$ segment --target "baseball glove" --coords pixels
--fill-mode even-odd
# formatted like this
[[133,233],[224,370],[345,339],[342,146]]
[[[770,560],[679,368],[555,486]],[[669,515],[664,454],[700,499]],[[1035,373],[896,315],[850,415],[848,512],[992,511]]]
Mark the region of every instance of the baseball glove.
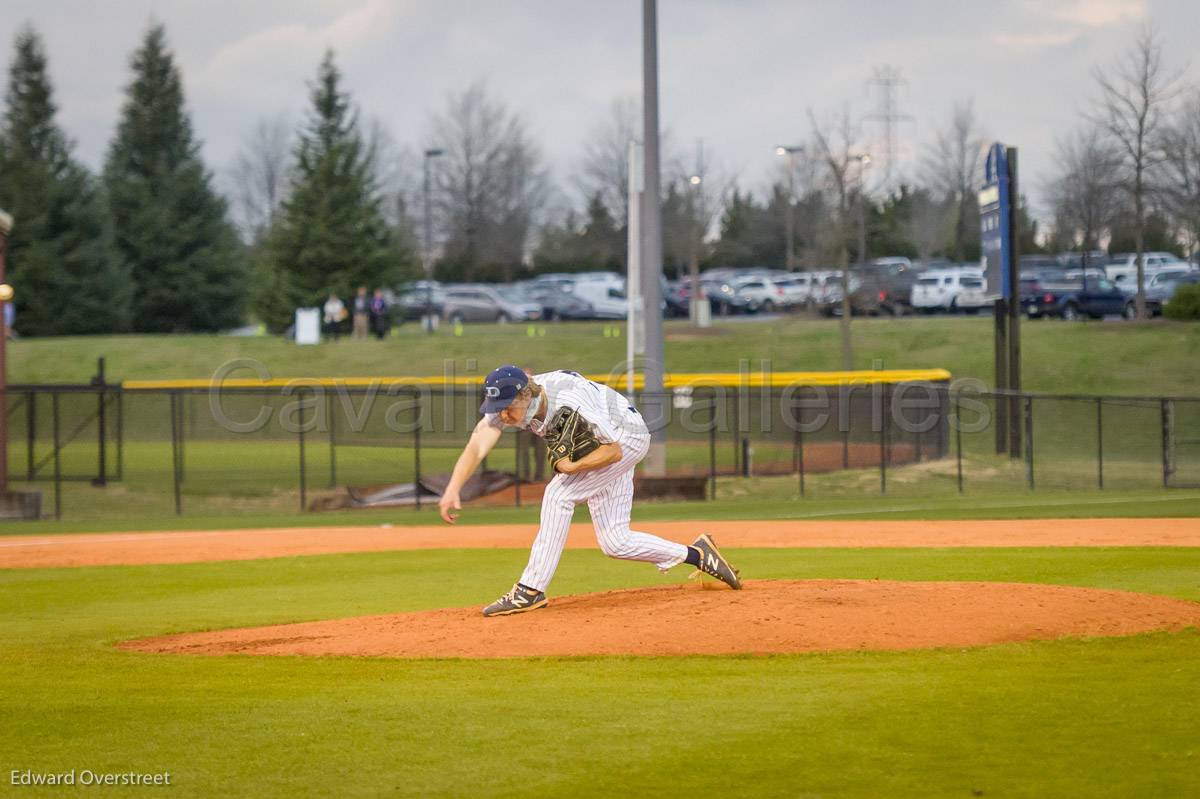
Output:
[[557,463],[564,458],[571,461],[579,460],[598,448],[600,444],[588,422],[573,408],[562,406],[554,413],[546,427],[544,437],[547,447],[547,456],[551,469],[555,472]]

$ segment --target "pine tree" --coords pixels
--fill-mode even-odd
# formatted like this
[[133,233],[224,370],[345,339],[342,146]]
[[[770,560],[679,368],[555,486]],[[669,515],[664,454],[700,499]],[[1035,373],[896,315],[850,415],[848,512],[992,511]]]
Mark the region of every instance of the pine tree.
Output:
[[98,182],[71,156],[72,145],[55,122],[56,108],[47,71],[47,60],[40,37],[28,26],[16,34],[15,56],[10,72],[6,110],[0,138],[0,202],[17,220],[8,242],[8,278],[15,291],[15,329],[25,335],[48,335],[120,332],[128,324],[130,284],[112,245],[112,232]]
[[412,257],[400,248],[385,219],[382,207],[382,196],[376,180],[373,155],[362,136],[348,96],[340,87],[341,77],[330,52],[326,52],[311,92],[312,109],[298,145],[292,187],[270,235],[259,271],[256,293],[256,312],[275,330],[287,325],[295,307],[318,305],[331,290],[348,298],[360,284],[370,287],[388,286],[402,276]]
[[225,201],[212,189],[211,176],[203,163],[185,107],[180,73],[167,46],[164,27],[153,25],[130,61],[134,76],[128,87],[117,132],[110,146],[105,171],[118,247],[134,281],[133,329],[146,332],[215,331],[242,323],[249,289],[244,250],[227,218]]

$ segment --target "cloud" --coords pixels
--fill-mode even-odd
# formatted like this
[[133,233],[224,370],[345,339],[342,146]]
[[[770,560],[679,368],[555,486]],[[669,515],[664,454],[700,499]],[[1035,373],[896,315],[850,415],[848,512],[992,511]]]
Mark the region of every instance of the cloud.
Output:
[[224,87],[246,83],[252,92],[254,87],[248,77],[258,81],[274,78],[292,81],[315,72],[316,64],[325,49],[331,47],[343,54],[386,41],[396,24],[398,13],[395,5],[384,0],[369,0],[321,25],[285,22],[255,32],[220,48],[205,65],[200,80]]
[[1079,34],[1075,31],[1063,31],[1059,32],[1028,33],[1022,34],[999,33],[991,37],[994,43],[1003,47],[1024,48],[1037,48],[1061,46],[1071,43],[1077,39]]
[[1025,3],[1026,10],[1037,16],[1048,17],[1055,20],[1095,28],[1104,27],[1140,19],[1146,15],[1146,0],[1031,0]]

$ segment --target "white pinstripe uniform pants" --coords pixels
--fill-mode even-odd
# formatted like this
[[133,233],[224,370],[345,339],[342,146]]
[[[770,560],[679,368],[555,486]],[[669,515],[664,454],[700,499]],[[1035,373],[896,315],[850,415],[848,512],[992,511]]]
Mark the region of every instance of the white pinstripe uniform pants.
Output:
[[622,449],[622,460],[602,468],[574,474],[556,474],[548,484],[541,505],[540,528],[532,547],[528,564],[520,580],[521,585],[540,591],[547,589],[560,560],[575,507],[579,503],[587,501],[600,549],[610,557],[651,562],[664,571],[684,561],[688,547],[650,534],[631,530],[629,525],[632,504],[634,467],[646,456],[650,441],[649,433],[623,433],[619,442]]

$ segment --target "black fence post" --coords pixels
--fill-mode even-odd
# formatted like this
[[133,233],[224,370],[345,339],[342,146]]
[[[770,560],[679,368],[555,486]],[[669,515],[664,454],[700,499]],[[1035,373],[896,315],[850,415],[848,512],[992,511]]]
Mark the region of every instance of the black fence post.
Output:
[[37,394],[30,390],[27,394],[27,429],[26,433],[27,441],[27,480],[32,481],[35,476],[36,420],[36,400]]
[[710,500],[716,500],[717,460],[716,449],[717,443],[716,400],[716,392],[714,389],[712,400],[710,407],[709,442],[710,457],[709,470],[710,482],[709,491]]
[[883,396],[881,400],[882,406],[880,415],[879,446],[880,492],[886,495],[886,482],[888,438],[887,432],[888,426],[888,384],[884,383],[882,387]]
[[731,433],[731,438],[733,445],[733,451],[734,459],[733,470],[735,475],[742,473],[742,468],[740,460],[741,453],[740,448],[741,445],[739,440],[741,415],[740,413],[742,386],[737,387],[737,396],[735,399],[733,410],[733,423]]
[[751,463],[751,454],[750,439],[747,435],[741,438],[741,477],[746,478],[751,477],[752,466]]
[[177,392],[172,392],[168,395],[170,400],[172,443],[172,467],[175,511],[177,516],[182,514],[181,487],[182,475],[181,471],[182,453],[180,438],[181,432],[179,420],[179,404]]
[[93,380],[93,384],[97,387],[98,404],[97,409],[98,453],[98,473],[92,484],[99,487],[105,486],[107,482],[106,437],[107,432],[106,425],[106,394],[105,363],[104,357],[99,357],[97,365],[97,374]]
[[804,450],[803,427],[803,407],[800,407],[796,416],[794,416],[795,427],[794,450],[795,448],[796,465],[799,477],[799,493],[801,497],[805,496],[805,467]]
[[1025,395],[1025,432],[1026,474],[1028,487],[1031,491],[1035,489],[1034,466],[1033,412],[1033,395]]
[[1103,436],[1103,418],[1102,413],[1103,401],[1101,397],[1096,397],[1097,447],[1098,479],[1098,489],[1104,490],[1104,459]]
[[119,386],[115,394],[116,410],[116,429],[115,433],[117,453],[116,480],[120,481],[123,480],[123,443],[124,423],[123,400],[124,389]]
[[[852,387],[848,385],[839,386],[839,392],[844,392],[845,398],[844,404],[839,396],[838,423],[842,430],[843,469],[849,469],[849,454],[850,428],[852,427],[854,414],[852,409],[853,397]],[[843,408],[846,413],[843,417]]]
[[421,507],[421,436],[420,421],[422,417],[420,404],[420,394],[415,392],[414,409],[416,416],[414,431],[414,470],[415,510],[419,511]]
[[178,416],[178,440],[179,460],[178,467],[181,481],[186,478],[186,450],[185,446],[187,415],[187,405],[186,398],[188,395],[184,393],[177,394]]
[[1169,401],[1163,397],[1160,401],[1161,435],[1162,463],[1162,479],[1164,488],[1169,487],[1170,473],[1170,414]]
[[53,443],[54,479],[55,487],[54,492],[55,520],[61,519],[61,485],[62,481],[60,455],[60,421],[58,392],[52,392],[52,425]]
[[329,487],[334,488],[337,482],[336,471],[336,419],[337,415],[334,411],[333,399],[329,394],[325,394],[326,420],[329,438],[330,478]]
[[[962,427],[960,415],[960,409],[957,394],[953,398],[953,421],[955,433],[956,467],[958,493],[962,494],[964,490],[963,461],[962,452]],[[949,392],[947,392],[948,400],[949,405]]]
[[300,407],[298,430],[299,470],[300,511],[306,510],[306,468],[305,445],[305,425],[303,411],[303,392],[298,392]]

